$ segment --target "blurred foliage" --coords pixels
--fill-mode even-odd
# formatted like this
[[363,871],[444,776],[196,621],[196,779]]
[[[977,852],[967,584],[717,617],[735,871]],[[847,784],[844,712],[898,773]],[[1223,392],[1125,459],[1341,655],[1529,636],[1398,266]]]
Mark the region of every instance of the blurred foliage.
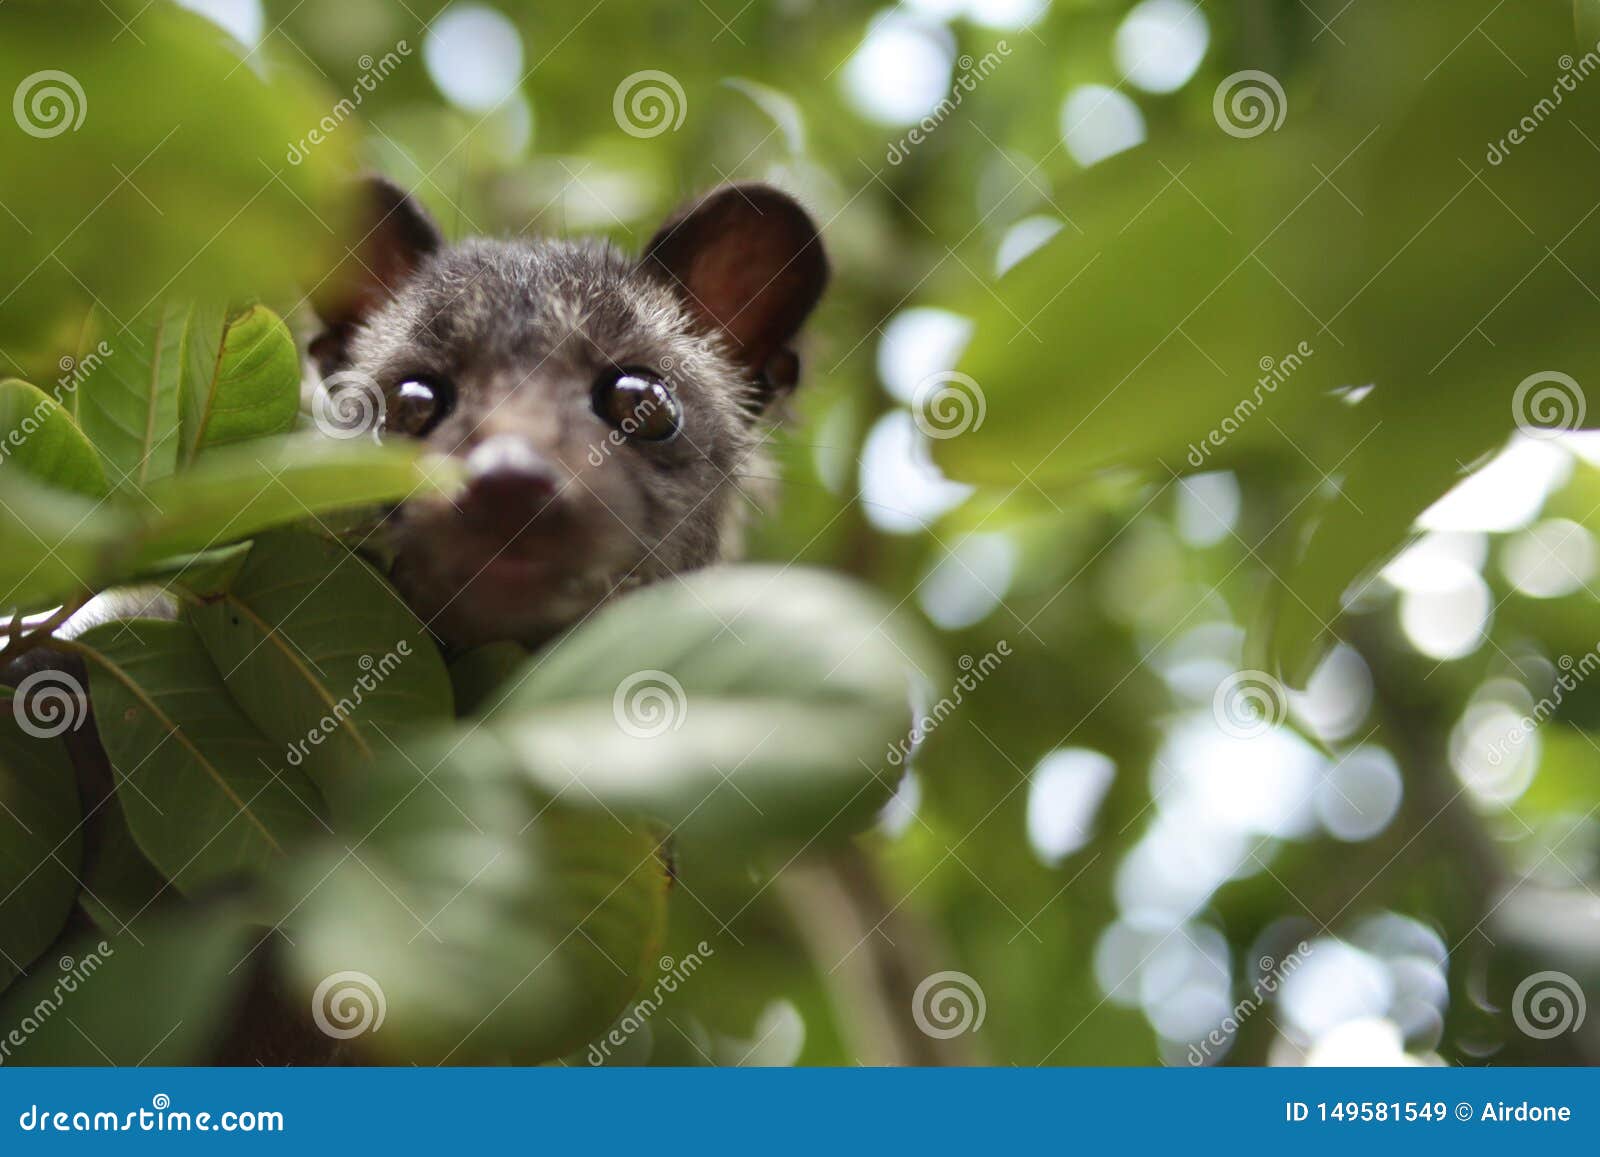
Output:
[[[29,612],[132,581],[162,584],[188,605],[179,623],[108,624],[78,641],[120,785],[86,864],[53,746],[0,732],[0,778],[17,854],[0,857],[0,945],[15,974],[68,925],[115,939],[119,988],[97,979],[72,1015],[119,1062],[157,1045],[170,1061],[200,1056],[238,981],[222,975],[282,921],[296,999],[349,968],[385,977],[389,1020],[369,1041],[384,1060],[585,1061],[609,1024],[635,1022],[605,1058],[621,1063],[879,1062],[918,1047],[908,995],[925,974],[956,969],[987,995],[984,1023],[936,1056],[1010,1063],[1179,1063],[1306,940],[1313,966],[1263,1013],[1243,1016],[1207,1060],[1299,1062],[1345,1021],[1385,1021],[1409,1054],[1459,1063],[1596,1060],[1600,1019],[1548,1041],[1518,1031],[1518,982],[1541,969],[1599,979],[1600,684],[1584,683],[1600,632],[1591,580],[1600,479],[1583,426],[1582,385],[1598,380],[1600,88],[1583,72],[1600,30],[1590,3],[1348,5],[1331,0],[1166,6],[1208,29],[1204,58],[1173,92],[1141,90],[1115,50],[1129,0],[884,5],[839,1],[496,5],[521,39],[515,91],[468,108],[440,93],[439,2],[264,3],[250,49],[175,4],[11,2],[0,8],[0,94],[49,67],[81,81],[82,125],[50,136],[0,131],[0,376],[0,424],[39,426],[0,466],[0,589]],[[602,234],[635,251],[679,201],[723,179],[771,179],[802,197],[822,224],[836,279],[810,330],[795,414],[771,446],[783,496],[753,531],[755,557],[841,571],[878,594],[800,569],[752,605],[765,571],[734,569],[695,590],[635,595],[537,661],[503,647],[443,662],[370,563],[335,544],[333,512],[396,499],[448,472],[388,447],[314,444],[292,430],[299,377],[287,343],[344,235],[341,178],[366,165],[414,189],[452,236]],[[887,26],[912,31],[952,83],[1003,45],[998,64],[894,162],[909,127],[862,104],[858,51]],[[963,690],[960,704],[923,742],[865,848],[877,887],[802,887],[819,817],[859,831],[904,769],[888,761],[907,662],[922,672],[921,707]],[[644,665],[673,670],[695,704],[666,761],[602,726],[617,680]],[[913,437],[889,499],[864,493],[884,430],[914,429],[898,359],[982,406],[956,437]],[[1064,852],[1040,846],[1046,757],[1064,748],[1102,753],[1116,770]],[[279,775],[282,752],[400,638],[418,655],[340,738]],[[1432,650],[1418,623],[1449,603],[1387,565],[1408,544],[1481,603],[1482,638]],[[1063,101],[1103,84],[1136,106],[1138,145],[1086,165]],[[1216,692],[1236,669],[1260,669],[1282,725],[1245,740],[1222,728]],[[654,132],[625,131],[617,98],[645,70],[669,73],[683,119]],[[1392,817],[1354,836],[1327,816],[1371,805],[1345,773],[1380,756],[1400,769]],[[1222,98],[1245,69],[1273,78],[1282,125],[1230,132]],[[1576,581],[1533,594],[1513,560],[1555,518],[1578,555],[1548,549]],[[959,360],[886,338],[914,307],[966,320]],[[1418,516],[1493,457],[1463,530],[1418,528]],[[1579,384],[1567,414],[1531,407],[1520,384],[1556,372]],[[56,1021],[13,1059],[94,1061]],[[0,998],[2,1030],[51,988],[49,959]],[[948,662],[878,625],[889,610],[926,620]],[[1495,500],[1548,465],[1538,500],[1496,523]],[[935,464],[973,489],[958,503],[930,503]],[[164,899],[175,888],[225,913],[204,926]],[[1493,763],[1508,724],[1538,712],[1539,728]],[[661,974],[693,956],[701,969],[655,1004]],[[738,640],[721,634],[701,599],[747,617]],[[1010,654],[972,686],[958,680],[1004,641]],[[1042,220],[1054,234],[1000,262]],[[214,899],[245,868],[260,887]],[[170,1006],[114,994],[172,989]],[[841,666],[854,695],[821,694]]]

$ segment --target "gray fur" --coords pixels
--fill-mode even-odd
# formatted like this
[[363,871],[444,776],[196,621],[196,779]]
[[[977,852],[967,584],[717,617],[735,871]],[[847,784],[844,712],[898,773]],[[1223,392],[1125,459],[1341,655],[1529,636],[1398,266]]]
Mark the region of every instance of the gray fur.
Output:
[[[510,542],[475,529],[448,500],[430,497],[407,501],[388,522],[396,586],[437,634],[451,644],[468,645],[506,638],[535,644],[571,624],[620,591],[736,555],[743,513],[755,505],[740,475],[769,473],[758,461],[766,398],[720,332],[707,333],[668,278],[602,242],[472,240],[424,255],[390,297],[352,330],[337,364],[372,378],[387,394],[417,376],[449,379],[457,390],[456,410],[425,438],[435,450],[463,457],[490,436],[516,434],[558,469],[561,486]],[[652,368],[668,382],[683,411],[681,435],[665,444],[625,440],[592,411],[591,396],[596,377],[616,366]],[[528,560],[533,569],[518,589],[482,578],[486,564],[509,555]]]

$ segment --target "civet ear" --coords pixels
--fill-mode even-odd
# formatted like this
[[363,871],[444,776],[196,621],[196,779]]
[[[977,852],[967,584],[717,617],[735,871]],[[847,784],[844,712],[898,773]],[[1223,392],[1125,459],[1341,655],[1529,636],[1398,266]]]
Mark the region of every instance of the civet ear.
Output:
[[310,351],[325,375],[344,362],[347,343],[357,327],[394,296],[395,292],[426,258],[443,246],[443,236],[421,205],[405,191],[385,178],[371,175],[360,183],[354,237],[347,246],[346,257],[313,296],[313,306],[326,328],[311,344]]
[[641,265],[667,280],[707,331],[724,334],[739,361],[756,380],[774,391],[794,384],[798,363],[788,347],[823,293],[830,273],[817,228],[806,211],[789,195],[764,184],[724,185],[669,218],[644,250]]

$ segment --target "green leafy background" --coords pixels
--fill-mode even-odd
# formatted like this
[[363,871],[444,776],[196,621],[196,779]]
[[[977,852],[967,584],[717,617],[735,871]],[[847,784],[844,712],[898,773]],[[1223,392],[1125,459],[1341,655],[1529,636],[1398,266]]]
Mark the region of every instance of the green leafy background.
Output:
[[[41,646],[51,610],[115,587],[161,593],[177,619],[124,618],[49,644],[83,665],[115,793],[102,804],[66,770],[65,745],[0,717],[0,1032],[26,1025],[7,1062],[132,1064],[214,1059],[251,975],[267,975],[298,1015],[354,974],[352,1058],[397,1063],[1303,1063],[1309,1060],[1554,1063],[1600,1060],[1600,1016],[1543,1040],[1525,1031],[1524,979],[1544,971],[1599,993],[1600,772],[1595,448],[1583,389],[1600,378],[1600,24],[1585,0],[1370,5],[1331,0],[678,4],[388,3],[241,5],[231,32],[169,1],[0,5],[0,93],[22,93],[43,68],[74,78],[82,122],[43,134],[0,124],[0,603],[30,615],[10,645]],[[773,180],[800,196],[822,225],[835,279],[807,334],[795,411],[768,448],[782,486],[752,527],[751,562],[635,593],[532,657],[508,644],[445,657],[388,585],[363,511],[452,483],[451,467],[396,446],[317,438],[300,412],[306,305],[348,237],[347,177],[369,167],[415,191],[451,236],[602,234],[635,251],[680,201],[724,179]],[[668,677],[669,726],[648,737],[617,727],[617,690],[640,671]],[[1269,125],[1241,128],[1223,101],[1245,72],[1271,78]],[[666,73],[667,124],[630,124],[625,95],[641,72]],[[491,74],[510,52],[514,84],[480,102],[446,32]],[[1187,42],[1202,50],[1165,82],[1142,69]],[[1566,389],[1567,412],[1529,407],[1526,383]],[[1095,131],[1122,135],[1114,156],[1086,151]]]

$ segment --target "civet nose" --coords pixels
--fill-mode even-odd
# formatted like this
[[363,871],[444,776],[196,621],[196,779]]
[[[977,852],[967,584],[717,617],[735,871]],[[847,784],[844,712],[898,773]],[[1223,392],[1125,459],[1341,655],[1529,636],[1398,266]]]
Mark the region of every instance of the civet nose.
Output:
[[493,436],[476,446],[465,459],[467,482],[461,509],[469,520],[486,529],[498,529],[513,535],[523,528],[554,499],[562,480],[557,468],[519,436],[501,434]]

